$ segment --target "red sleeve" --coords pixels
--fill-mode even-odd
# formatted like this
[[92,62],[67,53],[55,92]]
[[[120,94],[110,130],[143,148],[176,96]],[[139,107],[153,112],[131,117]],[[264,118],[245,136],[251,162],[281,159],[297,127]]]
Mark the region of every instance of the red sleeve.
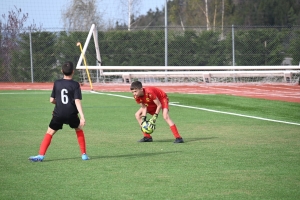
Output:
[[140,98],[136,96],[134,96],[134,98],[137,104],[140,104],[141,102],[141,98]]

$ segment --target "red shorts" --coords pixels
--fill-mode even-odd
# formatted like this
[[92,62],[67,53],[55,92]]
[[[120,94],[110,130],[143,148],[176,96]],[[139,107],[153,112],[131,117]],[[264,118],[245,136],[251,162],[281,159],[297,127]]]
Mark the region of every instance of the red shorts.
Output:
[[[153,105],[148,105],[147,108],[147,113],[151,114],[149,115],[154,115],[156,111],[157,106],[155,105],[157,104],[151,104]],[[162,98],[164,99],[160,100],[162,107],[162,109],[167,108],[165,109],[169,109],[169,99],[167,98]]]

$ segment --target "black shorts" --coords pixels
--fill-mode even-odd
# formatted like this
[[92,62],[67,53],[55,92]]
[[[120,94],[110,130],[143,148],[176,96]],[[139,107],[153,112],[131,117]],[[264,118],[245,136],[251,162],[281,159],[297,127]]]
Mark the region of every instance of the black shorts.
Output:
[[67,124],[71,127],[69,128],[78,128],[80,124],[80,120],[78,116],[79,115],[72,115],[67,118],[61,117],[57,117],[53,116],[50,122],[49,127],[54,130],[58,130],[63,128],[63,124]]

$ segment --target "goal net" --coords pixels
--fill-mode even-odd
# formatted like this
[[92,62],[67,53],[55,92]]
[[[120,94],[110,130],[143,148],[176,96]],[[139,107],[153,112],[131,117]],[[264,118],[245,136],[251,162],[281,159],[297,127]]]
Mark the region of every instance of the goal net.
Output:
[[[138,80],[145,83],[299,83],[300,73],[300,66],[179,66],[170,66],[166,67],[160,66],[88,66],[92,79],[91,77],[93,83],[130,83],[133,81]],[[88,79],[84,78],[83,82]],[[81,70],[83,67],[79,67]]]
[[[114,76],[119,82],[129,83],[135,80],[138,80],[143,82],[160,83],[295,83],[299,81],[299,72],[293,71],[295,72],[287,71],[289,72],[279,71],[265,71],[261,70],[259,71],[255,71],[247,70],[249,71],[231,70],[225,71],[177,71],[155,72],[155,71],[135,73],[126,72],[118,77]],[[109,82],[113,82],[111,74],[104,74],[104,81]]]

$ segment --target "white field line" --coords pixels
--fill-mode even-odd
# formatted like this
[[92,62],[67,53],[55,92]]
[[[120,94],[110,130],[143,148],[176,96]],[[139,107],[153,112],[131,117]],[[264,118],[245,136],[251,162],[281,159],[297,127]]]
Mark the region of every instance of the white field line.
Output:
[[17,95],[21,95],[19,94],[24,95],[30,95],[35,94],[33,95],[44,94],[49,94],[49,98],[51,94],[51,91],[46,93],[44,92],[29,92],[31,93],[26,92],[22,93],[24,92],[16,93],[11,92],[7,93],[9,92],[5,93],[1,93],[0,91],[0,95],[9,95],[7,94],[12,95],[10,94]]
[[[210,109],[196,107],[190,106],[181,105],[176,102],[172,103],[169,104],[173,106],[174,106],[187,108],[201,110],[211,112],[224,114],[237,116],[249,118],[261,120],[273,122],[280,123],[295,125],[296,125],[300,126],[300,123],[288,122],[286,121],[276,120],[265,118],[253,116],[246,115],[234,113],[228,112],[219,111]],[[101,93],[93,91],[91,91],[91,93],[104,95],[113,96],[124,98],[133,99],[133,97],[131,97],[120,95],[105,93]]]
[[97,92],[93,91],[89,91],[92,93],[96,94],[100,94],[104,95],[113,96],[125,98],[133,99],[133,97],[130,97],[121,95],[106,93]]
[[[266,118],[252,116],[240,114],[228,112],[214,110],[210,109],[195,107],[191,106],[187,106],[178,104],[178,102],[175,102],[171,103],[170,101],[170,105],[174,106],[187,108],[201,110],[211,112],[224,114],[237,116],[249,118],[261,120],[273,122],[280,123],[295,125],[296,125],[300,126],[300,124],[298,123],[283,121],[279,120],[275,120]],[[133,97],[131,97],[120,95],[107,93],[103,93],[92,91],[89,92],[91,93],[105,95],[119,97],[124,98],[133,99]],[[45,93],[0,93],[0,95],[11,94],[47,94]]]
[[196,107],[190,106],[181,105],[177,104],[171,104],[170,102],[170,105],[181,107],[194,109],[206,111],[211,112],[219,113],[224,114],[237,116],[249,118],[261,120],[274,122],[287,124],[298,125],[300,126],[300,124],[298,123],[284,121],[276,120],[265,118],[252,116],[240,114],[228,112],[219,111],[210,109]]

